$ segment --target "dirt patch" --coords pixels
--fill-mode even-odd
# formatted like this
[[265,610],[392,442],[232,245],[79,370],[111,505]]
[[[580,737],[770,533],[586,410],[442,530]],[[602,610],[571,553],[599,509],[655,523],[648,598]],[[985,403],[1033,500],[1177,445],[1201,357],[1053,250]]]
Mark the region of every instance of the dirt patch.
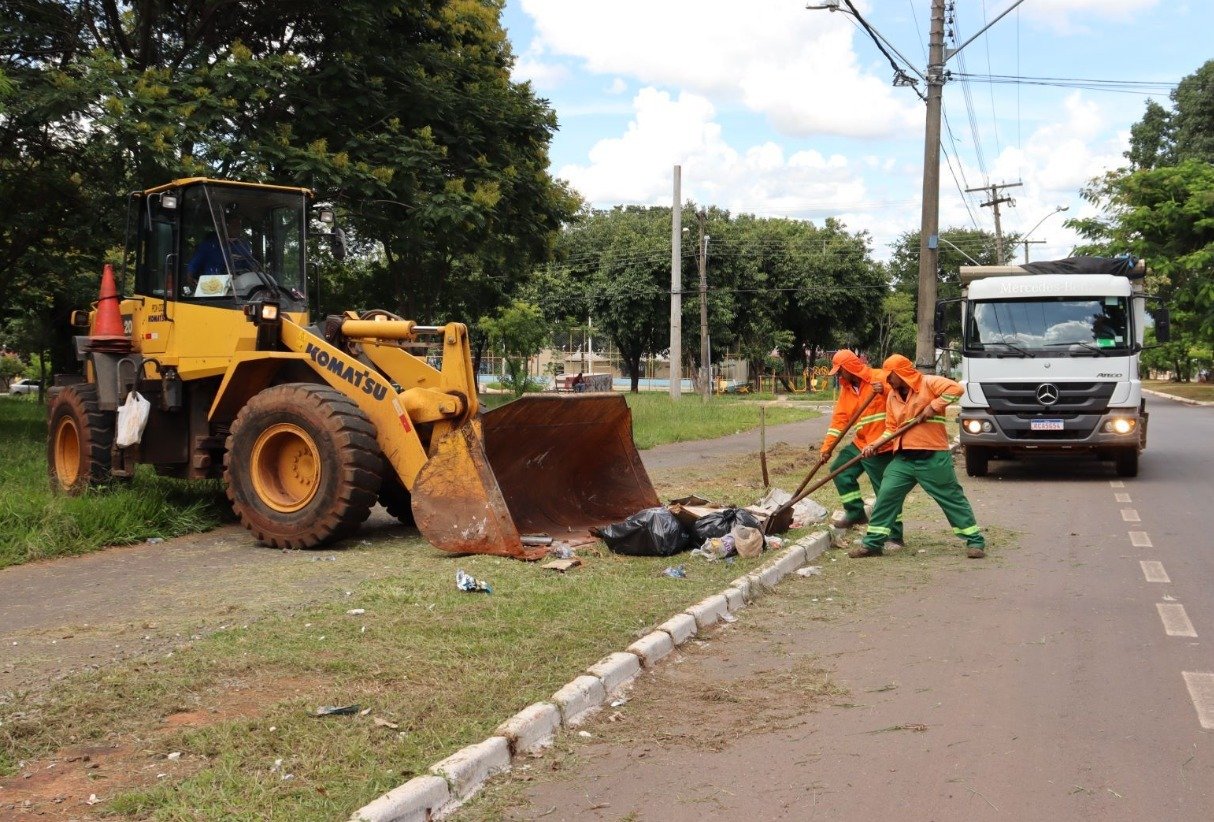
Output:
[[166,715],[160,725],[138,734],[125,735],[102,744],[68,745],[49,756],[19,763],[17,774],[0,780],[0,819],[35,817],[46,820],[100,820],[107,799],[122,792],[151,786],[162,780],[176,782],[205,767],[207,763],[172,750],[172,743],[180,732],[205,728],[228,720],[261,716],[267,708],[282,701],[321,690],[321,679],[283,678],[231,682],[199,699],[200,706]]

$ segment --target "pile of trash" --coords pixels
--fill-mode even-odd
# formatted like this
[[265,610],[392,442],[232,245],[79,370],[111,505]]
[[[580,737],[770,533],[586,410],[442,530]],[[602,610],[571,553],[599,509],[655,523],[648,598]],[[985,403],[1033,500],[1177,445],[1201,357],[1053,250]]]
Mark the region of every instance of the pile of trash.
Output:
[[[780,489],[773,489],[754,505],[740,508],[716,505],[703,498],[692,496],[672,501],[667,505],[641,510],[621,522],[590,530],[592,534],[602,540],[615,553],[632,556],[669,556],[689,550],[694,554],[710,561],[736,556],[747,558],[758,557],[767,547],[779,547],[780,538],[764,535],[766,521],[776,509],[791,500],[791,494]],[[805,499],[793,507],[793,527],[802,527],[826,517],[827,511],[811,499]]]

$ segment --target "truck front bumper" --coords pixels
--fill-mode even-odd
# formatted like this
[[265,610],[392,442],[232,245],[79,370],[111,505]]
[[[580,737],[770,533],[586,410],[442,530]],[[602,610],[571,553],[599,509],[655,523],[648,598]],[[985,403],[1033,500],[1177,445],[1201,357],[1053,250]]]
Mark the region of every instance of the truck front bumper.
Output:
[[983,409],[962,409],[959,417],[960,429],[960,443],[964,446],[981,446],[1003,451],[1052,451],[1093,450],[1137,446],[1145,439],[1146,413],[1134,408],[1111,409],[1103,414],[995,414]]

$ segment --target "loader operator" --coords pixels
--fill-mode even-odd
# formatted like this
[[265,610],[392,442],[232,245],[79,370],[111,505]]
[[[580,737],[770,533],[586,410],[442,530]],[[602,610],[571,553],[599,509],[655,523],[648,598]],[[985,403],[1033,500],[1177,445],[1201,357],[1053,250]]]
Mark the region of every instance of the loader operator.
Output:
[[[904,424],[917,418],[920,422],[893,440],[894,455],[885,472],[868,527],[860,546],[849,552],[851,558],[879,556],[889,540],[907,495],[917,483],[942,509],[955,534],[965,540],[968,558],[979,559],[985,556],[985,543],[972,509],[956,476],[946,430],[944,413],[948,405],[959,400],[963,392],[960,385],[946,377],[920,374],[905,356],[894,354],[883,362],[890,390],[886,402],[886,433],[891,434]],[[861,452],[868,456],[876,450],[871,443]]]
[[[232,273],[237,275],[258,270],[258,265],[251,248],[244,235],[242,216],[234,204],[224,208],[225,228],[224,234],[226,239],[228,256],[231,264]],[[215,232],[209,232],[197,246],[193,255],[186,265],[186,285],[193,289],[197,284],[199,277],[208,274],[224,274],[228,272],[223,246]]]
[[[842,349],[834,355],[829,375],[838,375],[840,391],[828,430],[821,447],[821,456],[826,458],[832,446],[840,437],[849,420],[873,396],[862,416],[854,422],[856,432],[853,441],[840,450],[830,467],[832,472],[862,454],[861,450],[881,437],[886,426],[886,405],[883,384],[887,376],[884,371],[869,366],[850,350]],[[866,523],[868,519],[858,481],[862,473],[867,475],[875,493],[879,492],[885,471],[893,457],[892,447],[864,458],[834,478],[834,483],[843,506],[843,514],[830,523],[837,528],[849,528]],[[887,543],[891,549],[904,547],[900,512],[892,527]]]

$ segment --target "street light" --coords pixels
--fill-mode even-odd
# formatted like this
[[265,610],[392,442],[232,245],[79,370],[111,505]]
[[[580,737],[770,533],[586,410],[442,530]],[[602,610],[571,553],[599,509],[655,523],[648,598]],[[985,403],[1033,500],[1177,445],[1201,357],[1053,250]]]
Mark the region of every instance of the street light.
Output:
[[1057,205],[1054,209],[1043,217],[1026,233],[1020,238],[1018,242],[1024,245],[1025,253],[1025,263],[1029,263],[1029,236],[1049,218],[1055,214],[1069,210],[1069,206],[1065,205]]

